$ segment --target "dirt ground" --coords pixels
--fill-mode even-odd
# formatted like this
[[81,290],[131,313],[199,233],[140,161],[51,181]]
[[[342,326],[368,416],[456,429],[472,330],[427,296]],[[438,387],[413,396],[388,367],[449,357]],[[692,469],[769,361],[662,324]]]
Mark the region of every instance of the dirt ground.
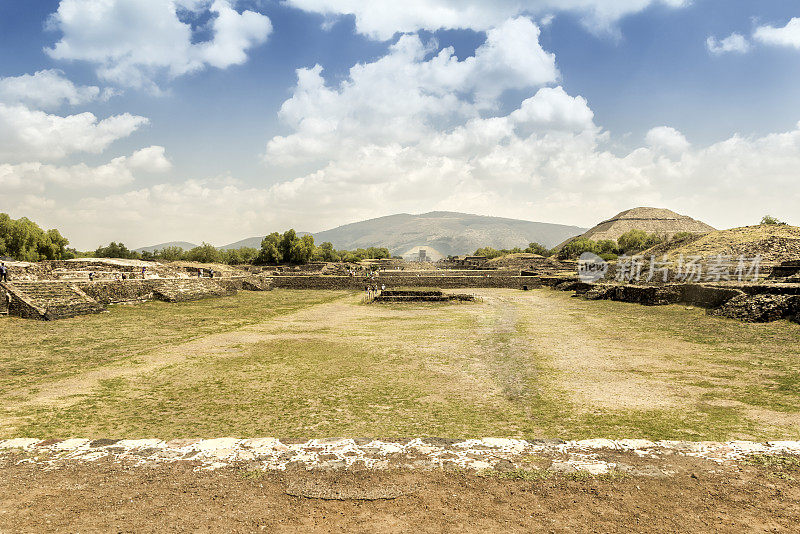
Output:
[[464,472],[428,471],[309,471],[263,472],[231,467],[213,471],[195,471],[191,465],[173,464],[127,467],[108,462],[72,463],[54,470],[6,458],[0,461],[0,532],[474,532],[797,532],[800,528],[800,485],[790,476],[780,476],[764,466],[728,466],[711,469],[692,458],[676,459],[676,474],[666,477],[570,477],[558,475],[539,480],[515,480]]

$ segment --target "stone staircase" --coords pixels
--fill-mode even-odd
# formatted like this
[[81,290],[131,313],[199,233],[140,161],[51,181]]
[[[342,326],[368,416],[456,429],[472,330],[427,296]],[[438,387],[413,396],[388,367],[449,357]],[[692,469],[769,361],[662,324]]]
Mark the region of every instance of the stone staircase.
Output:
[[230,296],[236,293],[236,289],[227,289],[213,279],[204,278],[184,279],[175,278],[159,280],[154,283],[153,296],[156,299],[168,302],[182,302],[212,297]]
[[5,291],[11,295],[11,302],[7,312],[12,315],[28,318],[47,320],[59,319],[100,312],[104,310],[104,306],[86,294],[73,284],[65,282],[51,281],[47,282],[39,281],[16,281],[11,283],[0,284]]

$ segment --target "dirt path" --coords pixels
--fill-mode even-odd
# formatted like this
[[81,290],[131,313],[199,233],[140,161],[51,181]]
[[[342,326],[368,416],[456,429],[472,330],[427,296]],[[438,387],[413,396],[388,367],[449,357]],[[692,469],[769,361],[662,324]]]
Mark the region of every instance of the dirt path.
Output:
[[669,477],[573,478],[558,476],[543,480],[513,480],[442,471],[357,471],[311,472],[297,469],[279,473],[265,473],[229,468],[212,471],[194,471],[190,465],[171,464],[132,468],[99,461],[92,464],[74,464],[54,470],[8,460],[0,460],[0,532],[503,532],[797,532],[800,527],[800,488],[796,481],[775,477],[769,470],[752,467],[731,467],[714,471],[702,470],[690,459],[682,460],[675,475]]
[[[224,357],[240,353],[253,344],[279,337],[295,336],[312,331],[314,324],[319,324],[323,318],[342,317],[343,312],[352,308],[350,302],[354,298],[348,294],[335,301],[318,305],[229,332],[214,334],[174,346],[168,347],[137,356],[133,365],[130,361],[94,369],[73,377],[41,385],[35,394],[23,400],[5,403],[4,408],[12,410],[28,406],[37,406],[57,404],[61,407],[76,403],[99,386],[101,381],[142,375],[163,367],[177,364],[199,355],[217,355]],[[8,397],[13,398],[24,391],[9,391]]]
[[672,338],[646,339],[626,338],[622,326],[615,318],[586,312],[573,300],[565,301],[564,293],[536,291],[519,296],[506,296],[508,303],[514,303],[522,310],[525,334],[529,349],[540,356],[540,360],[557,371],[558,382],[576,404],[590,410],[594,407],[617,409],[641,409],[676,408],[689,402],[684,393],[679,396],[668,383],[645,377],[632,371],[652,372],[664,366],[664,354],[670,351],[695,351],[699,348]]

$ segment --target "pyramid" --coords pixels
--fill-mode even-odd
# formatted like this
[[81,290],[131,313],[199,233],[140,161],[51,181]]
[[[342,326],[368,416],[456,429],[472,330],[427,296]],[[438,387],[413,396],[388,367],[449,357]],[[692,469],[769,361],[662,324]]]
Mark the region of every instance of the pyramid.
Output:
[[[637,229],[669,239],[679,232],[687,232],[705,234],[716,230],[707,224],[684,215],[679,214],[667,209],[646,207],[638,207],[624,211],[609,219],[600,223],[583,234],[578,236],[596,241],[605,240],[617,240],[620,236],[633,229]],[[560,248],[566,243],[577,238],[573,238],[556,247]]]

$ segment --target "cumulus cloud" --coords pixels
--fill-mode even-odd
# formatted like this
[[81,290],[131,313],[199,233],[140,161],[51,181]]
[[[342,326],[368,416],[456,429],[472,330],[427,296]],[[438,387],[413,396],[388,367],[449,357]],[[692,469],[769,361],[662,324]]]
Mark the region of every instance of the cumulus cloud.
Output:
[[645,140],[649,147],[656,151],[660,151],[674,155],[679,155],[684,153],[690,148],[690,144],[682,133],[672,127],[663,126],[652,128],[646,135]]
[[[53,59],[86,61],[96,65],[98,75],[101,79],[124,86],[155,88],[155,79],[164,74],[172,78],[201,70],[209,66],[223,69],[246,62],[248,50],[266,41],[272,30],[270,19],[259,13],[247,10],[239,13],[228,0],[61,0],[58,9],[50,18],[49,27],[62,33],[61,39],[46,51]],[[190,22],[209,15],[211,19],[205,26],[195,27]],[[198,37],[204,29],[212,35],[211,39],[197,42]]]
[[759,27],[754,31],[753,38],[762,43],[768,45],[790,47],[800,50],[800,18],[792,18],[784,27],[776,27],[769,25],[764,25]]
[[529,19],[520,18],[509,20],[487,33],[486,41],[473,55],[460,62],[451,47],[438,50],[435,42],[425,43],[416,35],[403,35],[390,49],[387,55],[372,63],[355,65],[350,71],[349,78],[336,87],[326,86],[321,66],[298,70],[298,82],[292,97],[281,106],[280,117],[296,131],[292,135],[275,137],[268,144],[264,161],[273,165],[291,165],[316,159],[324,161],[338,154],[346,154],[366,143],[385,144],[389,143],[412,144],[428,138],[443,128],[459,124],[495,107],[499,96],[508,89],[527,89],[555,82],[559,77],[554,55],[542,49],[538,41],[539,30]]
[[497,26],[507,19],[524,14],[548,15],[553,12],[571,12],[579,14],[587,27],[595,31],[609,31],[620,18],[641,11],[652,5],[665,5],[671,7],[681,7],[688,4],[689,0],[497,0],[490,2],[482,0],[408,0],[404,2],[385,0],[288,0],[289,4],[304,10],[321,14],[326,17],[326,24],[330,24],[330,17],[341,15],[351,15],[355,17],[357,31],[374,39],[385,40],[391,39],[397,32],[406,33],[422,30],[455,29],[468,29],[484,31]]
[[147,118],[126,113],[115,115],[99,121],[94,114],[87,112],[63,117],[38,110],[32,110],[22,104],[10,105],[0,103],[0,161],[23,161],[31,159],[59,159],[76,152],[100,153],[114,141],[128,136],[140,127],[148,122]]
[[706,46],[710,53],[714,55],[720,55],[728,53],[738,53],[743,54],[749,52],[751,49],[751,44],[744,36],[738,33],[733,33],[726,38],[719,40],[712,36],[708,37],[706,41]]
[[116,93],[110,89],[101,90],[98,86],[78,86],[64,76],[62,71],[54,69],[49,69],[13,77],[0,77],[0,102],[11,103],[21,103],[35,108],[44,109],[56,108],[62,105],[67,104],[74,106],[86,104],[98,100],[106,100]]
[[0,185],[7,194],[11,191],[45,191],[48,186],[55,185],[73,189],[92,187],[116,187],[133,182],[135,171],[158,173],[171,170],[171,162],[166,158],[164,147],[152,146],[136,151],[130,156],[124,156],[112,159],[108,164],[92,167],[82,163],[69,166],[60,166],[38,162],[27,162],[16,164],[0,163]]

